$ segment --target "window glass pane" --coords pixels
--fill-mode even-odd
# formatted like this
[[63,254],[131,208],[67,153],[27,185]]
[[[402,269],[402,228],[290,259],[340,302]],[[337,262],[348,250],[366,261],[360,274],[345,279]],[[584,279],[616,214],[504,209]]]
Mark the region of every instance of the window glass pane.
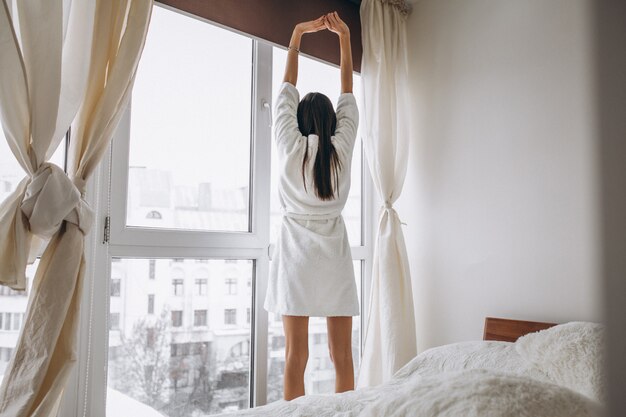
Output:
[[[299,60],[299,71],[297,87],[301,98],[309,92],[321,92],[329,97],[335,108],[340,94],[340,72],[339,68],[302,56]],[[351,189],[343,213],[344,220],[351,246],[361,246],[361,198],[362,144],[359,132],[355,145],[351,167]],[[270,208],[271,212],[270,227],[270,241],[275,242],[279,230],[281,215],[277,186],[278,180],[278,171],[276,163],[272,163],[271,196]],[[273,52],[273,72],[272,77],[274,100],[282,83],[286,59],[286,50],[274,47]],[[359,103],[361,84],[359,74],[354,74],[353,87],[353,92]],[[272,140],[272,160],[275,161],[277,156],[274,140]]]
[[[326,318],[311,317],[309,321],[309,357],[304,378],[306,394],[314,394],[333,393],[335,388],[335,371],[328,352],[328,336]],[[281,315],[270,313],[268,319],[269,323],[268,336],[268,403],[279,400],[283,398],[283,380],[285,361],[285,340]],[[355,377],[358,373],[360,361],[360,316],[354,316],[353,322],[352,347]],[[361,260],[354,260],[355,277],[360,304],[361,282]]]
[[27,291],[16,291],[4,286],[0,286],[0,381],[1,381],[18,339],[20,330],[23,325],[29,296],[39,259],[37,259],[32,265],[28,265],[26,270],[27,284]]
[[[110,297],[107,415],[114,416],[126,415],[128,404],[154,410],[169,417],[200,416],[247,408],[249,403],[249,386],[251,325],[246,319],[247,311],[252,305],[252,296],[243,290],[225,297],[225,277],[236,277],[240,286],[253,276],[254,263],[250,260],[236,260],[227,262],[213,259],[202,262],[192,259],[142,259],[116,258],[111,264],[111,277],[120,277],[120,296]],[[181,297],[172,292],[172,280],[182,280],[186,289]],[[203,292],[192,291],[197,279],[206,279]],[[149,278],[153,263],[154,279]]]
[[187,16],[159,7],[155,7],[133,90],[131,113],[127,226],[196,230],[249,231],[249,211],[252,67],[252,39]]

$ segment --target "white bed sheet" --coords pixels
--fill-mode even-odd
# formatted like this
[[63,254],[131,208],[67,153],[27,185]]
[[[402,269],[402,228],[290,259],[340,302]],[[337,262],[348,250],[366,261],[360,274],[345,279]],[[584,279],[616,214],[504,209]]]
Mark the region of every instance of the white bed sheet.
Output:
[[[396,373],[393,379],[381,386],[361,389],[340,394],[307,395],[289,402],[281,400],[268,405],[234,413],[223,414],[219,416],[256,417],[303,417],[307,416],[324,417],[355,417],[364,412],[368,414],[378,401],[395,395],[409,386],[414,386],[422,383],[433,384],[433,378],[443,374],[455,374],[455,371],[482,369],[497,371],[502,374],[528,377],[543,383],[550,382],[544,374],[535,369],[518,354],[513,343],[500,342],[476,341],[452,344],[430,349],[420,354]],[[471,372],[467,374],[470,379],[480,377]],[[455,378],[460,378],[457,374]]]

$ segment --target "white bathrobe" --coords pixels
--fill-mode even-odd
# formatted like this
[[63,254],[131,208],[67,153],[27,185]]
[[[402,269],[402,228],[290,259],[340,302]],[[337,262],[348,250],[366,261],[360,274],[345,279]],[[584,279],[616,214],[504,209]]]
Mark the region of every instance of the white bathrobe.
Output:
[[[352,155],[358,126],[358,110],[353,93],[342,93],[336,106],[337,122],[335,134],[331,139],[341,162],[338,185],[338,197],[329,201],[320,200],[315,194],[313,179],[313,165],[318,147],[318,135],[302,136],[298,128],[297,109],[299,102],[299,93],[292,84],[285,82],[281,87],[275,107],[275,137],[278,153],[279,181],[278,188],[283,216],[279,235],[272,259],[267,293],[264,306],[266,310],[284,315],[307,316],[353,316],[359,314],[359,308],[351,252],[345,224],[341,213],[349,194]],[[303,182],[301,169],[306,145],[308,148],[309,162],[306,168],[306,192]]]

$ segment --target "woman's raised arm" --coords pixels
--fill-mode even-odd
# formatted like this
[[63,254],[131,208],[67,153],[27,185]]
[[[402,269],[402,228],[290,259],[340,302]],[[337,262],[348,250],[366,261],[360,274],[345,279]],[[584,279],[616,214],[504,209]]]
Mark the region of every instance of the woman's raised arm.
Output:
[[288,82],[295,86],[297,82],[298,72],[298,56],[302,35],[306,33],[312,33],[326,28],[324,21],[325,19],[325,15],[315,20],[301,23],[296,25],[293,31],[288,50],[285,73],[283,80],[284,82]]
[[340,58],[341,84],[341,93],[352,93],[353,89],[353,66],[351,49],[350,34],[348,26],[342,21],[337,12],[326,14],[324,22],[327,29],[335,33],[339,36],[341,53]]

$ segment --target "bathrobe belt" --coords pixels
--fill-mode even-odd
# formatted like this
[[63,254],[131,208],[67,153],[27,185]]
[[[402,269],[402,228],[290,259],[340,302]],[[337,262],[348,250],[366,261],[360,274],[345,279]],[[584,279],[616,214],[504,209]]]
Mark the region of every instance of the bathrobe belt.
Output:
[[317,214],[309,213],[311,214],[303,213],[296,213],[284,211],[282,214],[283,216],[288,217],[295,219],[302,220],[324,220],[338,218],[336,217],[341,216],[341,212],[337,212],[322,214]]

